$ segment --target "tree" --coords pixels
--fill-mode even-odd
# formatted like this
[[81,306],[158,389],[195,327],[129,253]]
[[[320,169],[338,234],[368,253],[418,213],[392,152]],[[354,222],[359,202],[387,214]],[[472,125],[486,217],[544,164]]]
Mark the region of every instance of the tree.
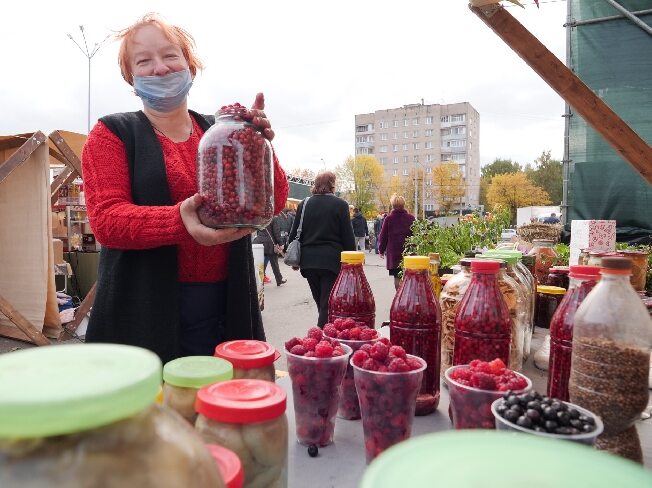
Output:
[[486,177],[490,178],[497,175],[502,174],[513,173],[522,171],[522,168],[520,164],[509,159],[504,159],[496,158],[491,164],[486,165],[481,168],[481,177]]
[[404,195],[406,189],[405,184],[399,176],[385,176],[381,185],[377,191],[377,199],[378,209],[383,212],[387,212],[391,211],[390,199],[393,194]]
[[336,168],[337,180],[337,185],[339,190],[348,201],[356,207],[364,214],[375,210],[375,200],[376,194],[383,182],[384,170],[382,166],[374,156],[362,155],[354,157],[348,157],[345,162]]
[[509,208],[512,216],[512,222],[515,222],[517,208],[533,205],[543,205],[551,203],[549,197],[545,190],[535,185],[529,180],[524,172],[517,172],[493,176],[487,192],[487,199],[489,204],[494,205],[503,205]]
[[487,200],[487,193],[489,185],[491,182],[491,177],[480,177],[479,200],[479,204],[484,206],[485,209],[490,207]]
[[541,156],[535,159],[534,166],[528,164],[525,169],[525,173],[534,184],[544,189],[548,194],[551,201],[555,204],[560,204],[562,200],[562,165],[561,161],[552,158],[550,150],[542,152]]
[[446,213],[450,212],[453,207],[460,204],[466,192],[466,183],[457,163],[442,163],[432,168],[432,177],[433,195],[441,210]]
[[[413,168],[409,171],[409,175],[403,178],[403,195],[406,201],[406,210],[418,218],[422,215],[424,195],[424,169],[420,167],[418,168]],[[416,208],[415,205],[415,186],[416,188]]]
[[314,179],[316,175],[315,171],[307,168],[295,168],[287,171],[288,174],[294,176],[310,180],[314,180]]

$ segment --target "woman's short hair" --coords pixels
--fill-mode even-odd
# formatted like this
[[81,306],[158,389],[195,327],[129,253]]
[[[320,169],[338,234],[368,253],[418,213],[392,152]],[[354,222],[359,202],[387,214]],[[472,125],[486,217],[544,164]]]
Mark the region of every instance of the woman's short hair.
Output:
[[335,185],[336,177],[335,173],[329,171],[325,171],[318,174],[315,178],[313,186],[311,190],[313,194],[320,194],[333,193],[335,190]]
[[163,17],[156,13],[148,13],[128,27],[119,31],[116,35],[116,39],[121,41],[118,57],[118,61],[123,78],[131,85],[133,85],[133,74],[131,65],[129,61],[129,50],[130,44],[137,30],[142,27],[148,25],[153,25],[159,28],[168,40],[179,47],[189,66],[190,73],[194,79],[198,70],[203,69],[203,64],[196,54],[195,49],[195,40],[187,31],[177,26],[169,24]]
[[402,195],[393,194],[390,199],[390,203],[394,209],[403,209],[405,206],[405,199]]

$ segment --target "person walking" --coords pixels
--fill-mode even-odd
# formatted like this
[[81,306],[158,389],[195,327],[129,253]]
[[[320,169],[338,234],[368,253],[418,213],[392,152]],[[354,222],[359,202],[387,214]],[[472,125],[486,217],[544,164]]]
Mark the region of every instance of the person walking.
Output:
[[288,209],[284,208],[279,215],[274,217],[280,233],[280,243],[284,248],[287,246],[289,233],[291,229],[293,221],[288,214]]
[[393,208],[389,215],[385,218],[380,234],[379,253],[382,258],[386,255],[386,266],[390,275],[394,277],[394,281],[395,289],[398,289],[400,282],[398,275],[400,271],[400,264],[405,242],[408,237],[412,235],[411,227],[416,218],[405,210],[405,198],[395,194],[391,196],[390,202]]
[[366,248],[365,242],[367,237],[369,233],[366,219],[364,217],[358,208],[356,206],[353,211],[354,214],[351,222],[356,243],[356,249],[364,252]]
[[385,217],[386,217],[386,213],[378,214],[378,215],[374,221],[374,235],[375,239],[374,244],[375,253],[378,254],[379,237]]
[[271,282],[266,273],[267,265],[271,263],[272,270],[274,275],[277,286],[281,286],[287,282],[283,277],[279,267],[278,254],[283,248],[277,217],[276,215],[266,228],[258,230],[255,238],[253,242],[256,244],[262,244],[264,252],[264,283],[269,283]]
[[[307,280],[318,311],[318,326],[322,327],[328,322],[328,302],[331,290],[340,270],[341,251],[355,251],[355,240],[350,218],[348,204],[342,199],[334,195],[336,176],[333,172],[327,171],[317,175],[311,190],[312,195],[299,204],[289,238],[289,242],[293,241],[297,234],[298,225],[303,226],[300,235],[301,249],[300,266],[293,269],[300,269],[301,275]],[[301,217],[305,207],[303,222]]]

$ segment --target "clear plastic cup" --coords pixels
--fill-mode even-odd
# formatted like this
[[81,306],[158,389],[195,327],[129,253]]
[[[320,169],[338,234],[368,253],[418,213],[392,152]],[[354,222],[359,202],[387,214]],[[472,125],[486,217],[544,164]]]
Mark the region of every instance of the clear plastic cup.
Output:
[[[485,390],[469,386],[463,385],[451,378],[452,372],[459,368],[468,368],[470,365],[458,365],[447,369],[444,376],[444,379],[449,388],[450,404],[449,409],[449,413],[455,429],[495,429],[495,422],[491,407],[492,403],[503,396],[504,391],[499,391]],[[525,379],[527,383],[526,387],[520,390],[514,390],[513,393],[518,395],[529,391],[532,387],[532,383],[530,379],[523,375],[515,372],[516,375]]]
[[421,368],[406,372],[391,373],[366,370],[353,365],[355,383],[358,394],[362,419],[367,463],[369,463],[384,450],[410,437],[416,405],[416,398],[421,386],[423,373],[427,365],[424,360],[415,356],[407,355],[417,360],[422,364]]
[[332,443],[336,417],[341,391],[341,385],[352,350],[348,346],[341,344],[346,354],[331,358],[323,358],[299,356],[286,351],[289,375],[292,383],[297,438],[299,443],[306,445],[314,444],[321,447],[326,446]]
[[[342,389],[337,413],[337,417],[348,420],[356,420],[361,418],[358,396],[355,384],[353,367],[349,360],[345,375],[342,381]],[[372,344],[380,338],[380,334],[376,339],[366,340],[348,340],[336,339],[341,343],[351,347],[353,353],[359,349],[365,344]]]
[[502,398],[499,398],[492,403],[491,410],[495,418],[495,425],[497,430],[502,430],[519,432],[552,439],[566,440],[592,446],[595,442],[597,438],[604,430],[604,426],[600,417],[589,411],[575,404],[567,402],[561,402],[571,408],[576,409],[580,414],[594,419],[595,423],[595,429],[591,432],[571,435],[555,434],[544,432],[540,432],[522,427],[511,422],[499,415],[496,409]]

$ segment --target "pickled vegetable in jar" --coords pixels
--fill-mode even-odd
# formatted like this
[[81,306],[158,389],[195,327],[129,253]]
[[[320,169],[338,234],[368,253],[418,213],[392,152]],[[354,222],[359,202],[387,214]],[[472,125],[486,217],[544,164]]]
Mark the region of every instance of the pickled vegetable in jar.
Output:
[[544,285],[550,268],[557,264],[558,257],[553,247],[554,245],[554,240],[536,239],[533,242],[533,247],[528,254],[535,257],[535,271],[534,275],[539,285]]
[[197,395],[196,409],[199,414],[195,425],[196,429],[207,444],[218,444],[236,453],[242,463],[244,474],[244,487],[288,487],[288,421],[285,413],[287,400],[285,391],[276,384],[261,380],[249,379],[241,379],[222,382],[201,388]]
[[441,311],[433,290],[429,271],[430,259],[425,256],[405,256],[404,261],[404,276],[393,300],[390,311],[390,340],[395,345],[402,346],[407,353],[420,357],[426,361],[427,367],[423,374],[420,390],[417,395],[415,415],[426,415],[435,411],[438,405],[440,396],[441,326]]
[[471,281],[465,294],[455,318],[455,339],[453,365],[468,364],[475,359],[490,361],[499,357],[505,364],[509,364],[512,322],[509,314],[509,310],[498,285],[497,276],[501,264],[497,261],[477,259],[471,262]]
[[642,291],[646,289],[646,284],[648,269],[648,253],[643,251],[628,250],[618,251],[618,255],[629,258],[632,262],[632,273],[630,279],[630,281],[635,290]]
[[550,349],[547,392],[548,396],[569,402],[568,384],[570,372],[574,318],[579,306],[598,281],[600,268],[591,266],[573,265],[570,269],[570,281],[568,290],[555,312],[550,322]]
[[247,108],[237,104],[223,107],[217,112],[215,123],[203,135],[198,146],[197,167],[197,174],[199,193],[202,198],[202,204],[198,210],[199,219],[205,225],[213,228],[236,227],[253,227],[259,229],[266,227],[272,219],[274,210],[274,182],[272,148],[269,142],[255,125],[241,118]]
[[535,326],[548,329],[552,318],[555,312],[563,299],[566,292],[564,288],[552,286],[540,285],[537,288],[537,298],[535,314]]
[[569,285],[569,266],[554,266],[550,268],[549,273],[547,277],[545,285],[558,287],[568,289]]
[[430,253],[428,257],[429,257],[430,263],[429,270],[434,293],[438,301],[441,292],[442,284],[441,279],[439,275],[439,270],[441,262],[439,253]]
[[109,344],[76,344],[37,348],[0,355],[0,487],[90,488],[100,486],[107,488],[176,486],[183,487],[224,487],[219,471],[198,434],[177,413],[153,403],[160,387],[161,361],[153,352],[132,346]]
[[262,341],[252,340],[235,340],[219,344],[215,349],[214,356],[220,358],[225,359],[233,365],[233,379],[258,379],[273,382],[275,382],[275,369],[274,362],[280,357],[280,353],[270,344]]
[[223,359],[207,356],[188,356],[173,360],[165,364],[163,370],[163,404],[178,413],[190,423],[194,425],[196,418],[195,405],[196,395],[199,388],[217,382],[233,379],[233,367],[231,363]]
[[375,328],[375,303],[372,291],[366,278],[363,267],[364,259],[364,252],[358,251],[342,251],[341,256],[341,267],[340,272],[332,288],[329,299],[328,312],[328,322],[332,323],[339,318],[350,318],[357,322],[363,322],[367,327]]
[[602,417],[604,431],[596,442],[596,447],[642,463],[642,452],[634,424],[648,404],[649,398],[648,381],[652,340],[652,319],[630,282],[631,260],[621,257],[604,257],[602,261],[601,279],[589,293],[576,311],[573,334],[571,372],[569,386],[570,400]]
[[441,361],[440,376],[443,377],[444,371],[453,365],[453,358],[455,338],[455,318],[461,302],[471,281],[471,272],[470,268],[472,259],[465,258],[460,261],[460,272],[451,276],[449,280],[444,284],[439,300],[442,315],[441,338]]

